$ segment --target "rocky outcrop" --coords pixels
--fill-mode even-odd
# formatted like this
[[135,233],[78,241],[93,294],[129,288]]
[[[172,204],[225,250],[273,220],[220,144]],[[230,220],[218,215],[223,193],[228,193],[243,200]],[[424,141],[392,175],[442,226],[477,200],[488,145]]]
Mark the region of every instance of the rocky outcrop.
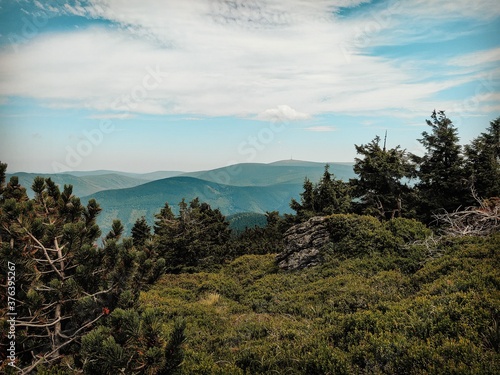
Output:
[[280,268],[287,270],[294,270],[301,269],[319,264],[321,260],[320,250],[325,244],[329,242],[330,237],[326,222],[326,217],[314,217],[305,222],[294,226],[287,230],[284,235],[284,251],[277,255],[276,259]]

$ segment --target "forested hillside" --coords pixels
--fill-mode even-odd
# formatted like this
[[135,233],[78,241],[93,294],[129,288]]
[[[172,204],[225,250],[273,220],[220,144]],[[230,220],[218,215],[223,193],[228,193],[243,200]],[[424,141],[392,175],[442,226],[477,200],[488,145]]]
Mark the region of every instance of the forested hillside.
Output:
[[301,190],[301,184],[275,184],[268,186],[235,186],[220,184],[189,177],[179,176],[155,181],[132,188],[126,189],[102,191],[84,199],[95,199],[102,203],[103,213],[100,223],[104,230],[109,230],[110,224],[114,218],[119,218],[125,226],[128,233],[136,220],[143,216],[148,218],[149,225],[153,223],[154,216],[167,201],[175,212],[179,212],[178,203],[184,198],[189,201],[198,198],[204,202],[208,202],[213,206],[219,208],[226,216],[244,212],[264,213],[269,210],[276,210],[287,213],[291,212],[289,205],[290,197],[298,196]]
[[[133,188],[112,189],[88,195],[83,200],[94,199],[101,202],[102,212],[97,222],[103,231],[108,231],[111,227],[112,220],[118,218],[125,227],[125,232],[129,233],[136,220],[145,217],[149,225],[153,225],[154,216],[167,201],[175,213],[179,211],[178,203],[184,198],[188,201],[197,198],[219,209],[226,216],[246,213],[264,215],[266,211],[278,211],[283,214],[292,212],[289,205],[291,197],[298,198],[305,178],[316,180],[323,174],[324,164],[291,160],[267,164],[249,163],[239,164],[207,171],[186,173],[178,176],[152,181]],[[345,181],[355,177],[352,164],[333,163],[330,170]],[[253,226],[251,219],[248,223],[238,225]],[[242,222],[242,215],[238,220]]]
[[[24,186],[30,186],[32,183],[35,177],[40,176],[45,178],[49,178],[61,188],[65,185],[70,185],[74,186],[74,190],[75,195],[82,196],[90,195],[103,190],[128,188],[143,184],[149,181],[136,177],[131,177],[115,173],[96,174],[91,175],[77,176],[70,174],[63,173],[59,174],[46,174],[24,173],[16,173],[15,176],[18,177],[20,184]],[[34,198],[34,192],[30,189],[26,191],[30,198]],[[7,175],[9,180],[12,175]]]
[[[433,112],[420,141],[426,153],[417,157],[376,137],[369,143],[356,145],[355,176],[347,181],[336,176],[327,164],[316,181],[306,178],[286,211],[273,210],[249,219],[259,225],[232,230],[221,207],[204,202],[204,196],[217,195],[223,204],[254,205],[259,201],[246,190],[236,202],[227,199],[228,186],[185,176],[149,183],[144,191],[162,202],[160,210],[145,213],[154,217],[138,217],[127,236],[121,221],[107,215],[108,227],[104,232],[96,223],[104,205],[115,204],[104,192],[100,199],[80,200],[69,185],[59,188],[51,178],[35,177],[30,186],[22,186],[15,175],[6,181],[7,165],[0,163],[0,231],[1,283],[9,289],[2,296],[1,342],[9,345],[2,353],[0,368],[4,373],[71,374],[495,374],[500,373],[500,117],[491,122],[487,130],[462,148],[456,128],[443,112]],[[196,187],[193,197],[168,196],[175,189],[165,180]],[[135,187],[122,198],[134,210]],[[253,188],[272,189],[266,199],[285,193],[274,186]],[[168,200],[180,197],[174,208]],[[31,187],[33,199],[26,194]]]

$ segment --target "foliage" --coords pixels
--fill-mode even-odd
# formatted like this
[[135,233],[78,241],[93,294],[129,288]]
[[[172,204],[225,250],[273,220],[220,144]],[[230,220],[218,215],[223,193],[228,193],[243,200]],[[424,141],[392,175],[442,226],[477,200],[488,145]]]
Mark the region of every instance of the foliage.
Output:
[[[0,163],[0,250],[1,258],[15,264],[16,290],[16,365],[23,374],[35,370],[41,373],[66,373],[68,369],[80,368],[83,360],[79,353],[82,337],[87,334],[96,334],[101,321],[118,310],[136,307],[140,288],[148,281],[155,280],[159,275],[156,268],[162,263],[155,254],[144,252],[145,245],[134,247],[132,239],[122,239],[123,227],[119,221],[114,221],[111,231],[104,238],[102,247],[97,247],[97,240],[101,233],[95,221],[101,209],[95,200],[90,200],[85,207],[72,193],[72,186],[65,186],[61,192],[52,180],[37,177],[33,182],[34,199],[28,199],[25,189],[18,184],[18,179],[14,177],[5,185],[5,165]],[[7,262],[1,262],[1,283],[6,286]],[[110,345],[108,354],[119,362],[120,350]],[[3,318],[0,335],[5,338],[9,326]],[[7,303],[4,299],[2,313],[6,312]],[[11,368],[3,361],[2,370]],[[129,366],[137,366],[136,362],[132,361]],[[154,265],[150,260],[154,255]]]
[[210,267],[219,263],[224,257],[227,251],[227,245],[231,234],[224,216],[216,209],[212,209],[207,203],[200,203],[198,199],[195,199],[188,204],[183,200],[179,203],[179,215],[175,217],[167,204],[157,217],[155,225],[156,241],[159,255],[166,260],[167,272],[179,272],[183,270],[195,269],[199,267]]
[[[150,290],[141,294],[141,305],[145,308],[160,308],[171,317],[181,318],[186,322],[184,350],[184,360],[179,370],[181,374],[273,374],[378,373],[382,374],[463,373],[496,374],[500,369],[499,292],[500,238],[496,236],[481,238],[458,238],[442,241],[438,244],[442,257],[432,259],[417,245],[410,245],[406,252],[362,254],[342,260],[334,257],[320,266],[290,273],[277,270],[272,255],[249,255],[238,258],[215,273],[166,275]],[[428,229],[414,220],[398,219],[382,224],[372,218],[351,217],[354,232],[367,226],[366,232],[387,230],[398,239],[417,239],[429,234]],[[409,256],[415,268],[405,268]],[[347,226],[336,225],[347,232]]]
[[81,356],[83,357],[83,370],[85,374],[114,374],[118,373],[135,374],[175,374],[182,359],[182,352],[180,348],[184,340],[184,326],[182,322],[176,324],[168,339],[161,338],[165,327],[161,312],[156,309],[147,309],[140,313],[135,310],[116,309],[106,319],[105,325],[101,326],[83,337],[82,342]]
[[500,197],[500,117],[491,122],[487,131],[476,138],[470,144],[465,146],[466,168],[468,174],[472,175],[472,180],[478,195],[483,198]]
[[256,227],[265,227],[267,222],[266,216],[263,214],[251,212],[243,212],[236,214],[227,216],[226,219],[229,223],[229,227],[233,236],[239,235],[247,229],[252,229]]
[[281,217],[277,211],[266,212],[265,216],[266,220],[266,225],[263,227],[248,228],[240,234],[232,239],[230,243],[230,259],[240,255],[249,254],[265,254],[274,253],[277,248],[281,248],[283,234],[291,225],[291,223],[285,219]]
[[329,172],[329,165],[326,164],[323,176],[315,186],[310,180],[306,178],[303,185],[304,190],[301,194],[301,203],[292,198],[290,206],[296,213],[295,221],[300,222],[305,221],[313,216],[324,215],[329,215],[335,213],[345,213],[350,210],[351,200],[351,190],[348,183],[343,182],[342,180],[336,179],[334,175]]
[[147,223],[145,217],[141,217],[141,218],[137,220],[132,228],[131,232],[133,241],[135,246],[142,246],[150,239],[151,235],[151,227]]
[[415,174],[415,168],[405,150],[401,150],[398,146],[391,149],[386,149],[385,142],[383,147],[380,146],[380,138],[378,136],[367,145],[355,145],[357,153],[364,157],[355,159],[354,171],[359,178],[351,180],[355,192],[354,196],[360,199],[359,208],[362,213],[373,215],[383,220],[403,216],[413,216],[409,204],[411,189],[402,179],[411,179]]
[[419,196],[419,218],[429,224],[432,220],[432,215],[436,210],[441,209],[451,212],[470,201],[469,184],[464,165],[464,161],[459,143],[458,132],[450,119],[446,117],[444,111],[434,111],[431,116],[432,121],[427,120],[427,125],[433,129],[431,133],[423,132],[422,137],[419,141],[427,151],[423,157],[412,156],[418,165],[417,174],[419,181],[417,185]]
[[[103,316],[102,308],[109,308],[109,297],[119,292],[109,275],[106,265],[116,264],[115,254],[106,253],[95,247],[94,242],[101,233],[94,220],[101,209],[93,199],[85,206],[72,194],[72,186],[65,186],[62,192],[50,179],[36,178],[33,183],[35,199],[28,199],[24,189],[18,185],[16,177],[12,177],[10,183],[2,191],[0,210],[0,230],[1,258],[16,264],[16,311],[18,315],[16,321],[17,335],[18,366],[26,372],[33,370],[40,363],[50,364],[59,362],[64,355],[72,352],[80,337],[87,331]],[[2,262],[2,285],[7,274],[7,262]]]
[[371,216],[365,216],[353,214],[345,215],[332,215],[327,218],[327,224],[330,235],[330,242],[328,251],[332,256],[344,258],[356,256],[371,255],[379,253],[391,254],[394,253],[401,253],[405,243],[422,239],[431,234],[431,231],[426,228],[423,224],[415,220],[400,218],[393,219],[384,223]]

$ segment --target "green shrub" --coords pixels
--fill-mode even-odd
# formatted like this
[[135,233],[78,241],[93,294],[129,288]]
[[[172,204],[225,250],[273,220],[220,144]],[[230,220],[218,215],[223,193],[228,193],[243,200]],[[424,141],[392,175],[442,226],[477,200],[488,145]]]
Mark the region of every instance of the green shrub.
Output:
[[[296,272],[276,271],[273,255],[239,257],[216,273],[166,275],[146,293],[141,294],[141,307],[154,307],[162,311],[164,318],[182,317],[186,323],[183,361],[180,368],[182,374],[474,374],[500,374],[500,308],[500,250],[497,236],[480,239],[445,239],[439,243],[440,257],[427,258],[418,245],[411,245],[402,254],[400,244],[409,239],[418,239],[428,231],[411,220],[397,220],[392,223],[382,223],[354,215],[333,215],[339,236],[336,249],[346,249],[343,259],[337,257],[319,266]],[[173,326],[169,322],[163,330],[163,338],[167,341]],[[359,239],[362,250],[356,253],[352,248]],[[378,239],[382,239],[382,245],[375,244]]]
[[411,242],[424,239],[434,233],[429,229],[422,223],[414,219],[398,218],[394,218],[384,223],[383,226],[388,230],[396,237],[401,239],[405,243]]
[[373,217],[350,214],[345,215],[341,214],[332,215],[327,218],[327,224],[330,234],[330,238],[332,245],[331,249],[334,255],[348,257],[368,255],[372,255],[376,253],[390,253],[395,251],[400,241],[388,230],[384,228],[383,224]]

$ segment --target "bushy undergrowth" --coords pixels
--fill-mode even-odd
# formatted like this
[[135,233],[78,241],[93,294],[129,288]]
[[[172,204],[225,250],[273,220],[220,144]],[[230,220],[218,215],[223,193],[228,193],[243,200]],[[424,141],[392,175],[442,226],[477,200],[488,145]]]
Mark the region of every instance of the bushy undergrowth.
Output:
[[[273,255],[246,255],[238,258],[215,273],[166,275],[150,290],[141,294],[142,307],[162,311],[168,323],[182,319],[186,324],[183,362],[178,370],[183,374],[473,374],[500,374],[500,274],[500,234],[486,238],[458,238],[440,242],[434,252],[420,245],[407,246],[393,245],[393,251],[367,251],[339,259],[332,256],[321,266],[296,272],[284,272],[277,269]],[[418,239],[421,234],[409,220],[385,224],[385,229],[409,239]],[[382,230],[374,223],[371,229],[364,225],[354,233],[377,240]],[[341,220],[336,223],[339,232],[346,223]],[[164,329],[168,333],[174,326]]]

